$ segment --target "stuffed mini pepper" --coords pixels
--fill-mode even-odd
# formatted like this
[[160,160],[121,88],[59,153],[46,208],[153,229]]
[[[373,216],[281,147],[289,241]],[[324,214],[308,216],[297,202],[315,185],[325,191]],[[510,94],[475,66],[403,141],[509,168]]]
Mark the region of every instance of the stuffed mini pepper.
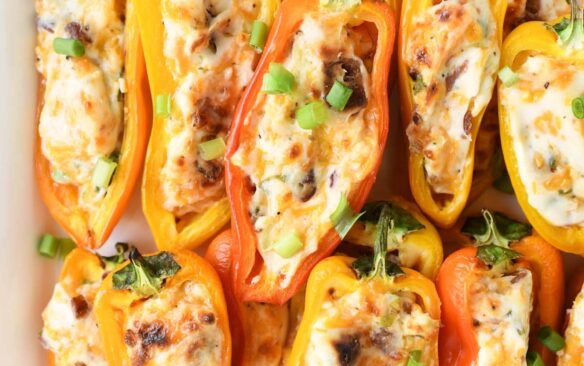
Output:
[[560,252],[536,235],[532,235],[530,226],[510,219],[500,214],[483,211],[483,216],[467,219],[458,236],[458,244],[469,246],[448,256],[441,268],[437,280],[437,285],[442,303],[442,327],[440,333],[440,364],[455,366],[488,365],[551,365],[554,359],[553,347],[548,347],[547,339],[561,327],[564,292],[563,262]]
[[150,108],[146,75],[133,1],[104,1],[70,0],[64,1],[36,0],[38,32],[36,54],[36,63],[40,76],[37,118],[38,122],[35,155],[35,171],[42,198],[55,219],[80,246],[91,248],[100,247],[107,239],[120,217],[130,197],[135,181],[140,173],[147,139]]
[[292,297],[304,283],[312,267],[321,259],[333,251],[356,218],[354,211],[361,208],[374,182],[381,160],[388,131],[389,118],[387,88],[394,33],[394,14],[386,3],[367,0],[360,2],[310,1],[291,0],[282,4],[255,75],[238,107],[227,151],[227,181],[233,218],[235,291],[241,299],[282,304]]

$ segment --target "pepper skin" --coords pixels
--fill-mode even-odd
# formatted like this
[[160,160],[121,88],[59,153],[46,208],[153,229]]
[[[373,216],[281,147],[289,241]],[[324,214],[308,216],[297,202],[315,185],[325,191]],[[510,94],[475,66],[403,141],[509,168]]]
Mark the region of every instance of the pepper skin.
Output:
[[[50,164],[41,151],[41,141],[37,130],[35,152],[35,174],[42,198],[53,217],[75,242],[80,246],[93,249],[98,248],[104,244],[122,215],[131,195],[135,183],[140,175],[150,127],[151,109],[146,71],[135,10],[134,0],[127,0],[125,32],[126,46],[125,79],[127,90],[125,97],[126,118],[124,122],[124,134],[118,164],[107,193],[96,212],[86,212],[77,205],[78,190],[72,185],[55,183],[51,177]],[[41,81],[40,85],[37,118],[38,123],[43,104],[43,86]]]
[[[132,290],[118,290],[113,287],[113,276],[129,264],[126,261],[104,279],[97,296],[95,306],[95,312],[100,330],[100,335],[109,365],[128,366],[132,365],[125,338],[127,321],[136,303],[145,303],[152,300],[152,298],[144,298]],[[231,339],[227,308],[220,279],[211,265],[195,253],[188,251],[177,251],[170,253],[173,258],[181,267],[177,273],[164,281],[160,293],[168,289],[179,288],[186,282],[190,281],[205,288],[209,295],[209,300],[215,311],[214,320],[224,336],[222,346],[220,350],[220,365],[226,366],[231,365]],[[143,365],[154,365],[148,361]]]
[[[267,278],[266,271],[257,248],[258,240],[249,215],[249,205],[252,193],[249,189],[247,177],[242,170],[231,162],[232,157],[239,148],[245,129],[245,122],[253,107],[262,86],[262,79],[272,61],[281,60],[288,53],[288,41],[301,24],[305,14],[316,9],[320,5],[318,0],[291,0],[283,2],[269,36],[265,49],[254,76],[238,106],[232,127],[226,155],[226,178],[231,207],[234,242],[233,252],[234,260],[234,282],[237,296],[244,301],[256,301],[282,304],[289,300],[304,284],[312,268],[323,258],[331,254],[341,241],[333,227],[320,239],[317,250],[305,259],[287,285],[281,286],[273,279]],[[379,111],[375,122],[379,127],[379,144],[378,151],[371,154],[378,156],[374,169],[355,187],[347,198],[353,210],[360,210],[372,187],[381,162],[381,158],[388,132],[389,116],[387,91],[389,70],[391,59],[395,29],[395,21],[394,14],[386,3],[365,0],[350,10],[356,22],[367,21],[377,29],[376,53],[373,62],[369,100],[367,108],[374,106]]]
[[[442,228],[451,227],[456,221],[467,203],[471,188],[474,162],[474,154],[475,144],[483,115],[485,110],[472,119],[471,144],[462,178],[462,182],[457,192],[451,198],[444,202],[439,202],[434,195],[431,187],[427,180],[424,167],[424,154],[413,152],[408,148],[408,166],[410,187],[415,200],[423,212],[438,226]],[[401,111],[404,127],[412,123],[413,105],[412,82],[406,62],[407,57],[406,53],[409,34],[413,33],[414,19],[436,3],[430,0],[405,0],[402,4],[400,28],[400,34],[398,40],[398,70]],[[503,24],[508,0],[491,0],[490,4],[492,12],[497,23],[497,30],[499,47],[502,43]]]
[[[499,111],[501,140],[505,161],[513,187],[520,205],[528,220],[538,233],[547,241],[562,251],[584,255],[584,227],[572,226],[560,227],[550,223],[533,207],[529,203],[526,189],[519,173],[517,157],[513,146],[514,140],[511,130],[509,115],[502,103],[501,91],[504,86],[499,82]],[[509,67],[513,69],[519,66],[524,54],[539,54],[580,65],[584,65],[584,50],[567,50],[558,44],[556,34],[546,26],[546,23],[536,21],[523,24],[517,28],[506,38],[503,48],[501,67]]]
[[[477,359],[479,348],[471,314],[469,294],[467,290],[474,275],[487,270],[486,266],[477,256],[477,247],[465,247],[448,256],[441,268],[437,280],[437,286],[442,304],[442,320],[443,326],[440,333],[440,364],[456,366],[471,366]],[[525,268],[531,271],[534,281],[534,300],[532,315],[538,317],[531,321],[530,347],[537,351],[542,357],[546,364],[551,365],[556,356],[536,339],[535,335],[541,326],[548,325],[557,330],[561,327],[564,292],[564,274],[561,254],[536,234],[522,239],[510,247],[523,256],[514,264],[514,268]]]

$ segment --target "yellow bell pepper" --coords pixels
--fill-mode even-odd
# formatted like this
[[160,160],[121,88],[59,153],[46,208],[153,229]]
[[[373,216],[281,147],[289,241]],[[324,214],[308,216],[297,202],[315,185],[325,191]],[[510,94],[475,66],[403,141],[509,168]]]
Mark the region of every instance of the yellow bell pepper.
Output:
[[[503,83],[499,83],[499,104],[500,130],[502,145],[505,161],[513,187],[520,205],[528,219],[538,233],[548,242],[563,251],[584,255],[584,227],[574,226],[556,226],[547,221],[529,202],[526,188],[519,173],[517,156],[513,144],[516,137],[512,134],[509,115],[502,102],[501,91],[504,87]],[[561,45],[555,32],[545,22],[535,21],[523,24],[517,28],[506,38],[503,49],[501,68],[508,67],[514,70],[524,61],[526,55],[544,55],[552,58],[569,62],[584,67],[584,49],[569,49]],[[574,3],[573,17],[579,17],[579,24],[575,24],[574,32],[584,33],[582,26],[582,10]],[[581,39],[576,41],[582,43]]]
[[[443,199],[434,194],[432,188],[428,182],[424,167],[424,156],[422,152],[415,152],[408,148],[409,181],[412,193],[421,210],[439,227],[446,228],[454,224],[464,208],[468,199],[471,188],[474,161],[475,143],[485,108],[472,120],[471,143],[461,181],[458,191],[450,197]],[[435,4],[433,0],[403,0],[401,14],[400,33],[398,41],[398,75],[399,79],[401,111],[403,122],[406,127],[411,123],[414,110],[413,99],[413,84],[406,61],[409,37],[413,32],[416,18]],[[507,0],[490,0],[489,3],[496,22],[496,28],[499,47],[502,43],[503,24],[507,6]],[[491,76],[494,80],[496,75]]]
[[[167,156],[168,145],[172,136],[166,127],[166,116],[158,116],[154,113],[152,131],[147,153],[142,190],[142,201],[143,209],[158,248],[162,250],[181,249],[192,249],[204,243],[210,239],[230,221],[229,203],[225,194],[207,209],[195,215],[191,214],[179,217],[163,208],[163,183],[160,178]],[[169,61],[164,54],[164,45],[165,29],[162,19],[162,8],[166,2],[162,0],[154,1],[137,1],[138,20],[141,25],[141,32],[153,103],[156,104],[156,98],[160,95],[172,95],[180,85],[180,81],[175,78],[167,66]],[[259,12],[258,19],[269,25],[273,19],[273,15],[279,4],[279,0],[263,0],[258,3]]]
[[[416,205],[403,199],[398,197],[394,197],[387,203],[397,206],[414,217],[423,227],[404,236],[402,240],[391,243],[388,243],[388,252],[397,251],[400,266],[413,269],[419,272],[430,279],[434,279],[438,273],[443,257],[442,241],[438,232],[431,222],[425,218]],[[351,229],[347,235],[345,241],[356,244],[373,247],[376,233],[375,225],[365,215],[360,218]],[[366,212],[380,203],[374,203],[365,204],[363,211]]]
[[[373,257],[362,257],[356,260],[346,256],[335,256],[324,259],[311,272],[306,289],[304,314],[289,358],[288,365],[302,365],[311,364],[305,359],[316,323],[322,314],[325,304],[327,309],[338,300],[362,290],[367,299],[380,298],[389,293],[399,296],[405,296],[404,293],[415,294],[416,302],[424,313],[428,314],[436,326],[434,330],[429,330],[429,338],[424,340],[423,350],[403,349],[392,353],[392,357],[399,357],[405,362],[410,356],[422,364],[430,366],[438,364],[438,333],[440,314],[440,302],[433,282],[412,269],[402,269],[388,261],[386,255],[388,238],[396,235],[395,227],[396,217],[387,205],[381,209],[375,244],[375,252]],[[342,318],[327,319],[326,323],[333,328],[349,332],[354,323],[339,314]],[[335,348],[342,359],[347,362],[355,361],[358,356],[358,351],[345,349],[340,345]],[[359,340],[352,342],[359,347]],[[387,322],[392,322],[388,316]]]

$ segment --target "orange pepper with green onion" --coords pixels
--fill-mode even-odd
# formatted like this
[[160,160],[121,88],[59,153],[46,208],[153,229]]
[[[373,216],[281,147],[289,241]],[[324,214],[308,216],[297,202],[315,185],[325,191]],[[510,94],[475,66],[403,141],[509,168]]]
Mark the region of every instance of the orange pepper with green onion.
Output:
[[[440,302],[433,282],[414,270],[400,267],[387,257],[387,243],[421,226],[411,214],[405,221],[402,215],[396,215],[396,208],[386,203],[381,208],[377,225],[374,254],[356,259],[345,256],[335,256],[324,259],[311,272],[306,290],[304,314],[287,365],[303,365],[319,363],[320,359],[337,359],[340,364],[407,364],[438,365],[438,336],[440,317]],[[413,328],[424,334],[401,334],[402,342],[394,342],[394,338],[400,336],[396,330],[403,330],[407,321],[418,322]],[[403,348],[394,344],[406,344]]]

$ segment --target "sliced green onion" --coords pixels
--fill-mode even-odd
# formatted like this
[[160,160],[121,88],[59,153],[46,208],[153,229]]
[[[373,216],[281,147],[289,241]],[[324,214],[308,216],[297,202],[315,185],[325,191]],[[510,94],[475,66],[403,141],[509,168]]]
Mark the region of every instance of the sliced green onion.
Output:
[[225,143],[223,138],[219,137],[199,144],[198,147],[199,152],[202,158],[207,161],[219,158],[224,154],[226,147]]
[[51,175],[52,179],[57,183],[65,183],[69,182],[69,180],[67,176],[62,172],[58,170],[54,169],[56,170],[52,170]]
[[49,234],[44,234],[41,238],[38,243],[37,250],[39,254],[45,257],[52,258],[56,257],[59,249],[59,240],[53,236]]
[[419,350],[413,350],[415,351],[411,351],[406,366],[423,366],[423,363],[420,361],[421,359],[422,352]]
[[262,92],[269,94],[286,94],[291,92],[294,87],[295,83],[295,79],[293,74],[289,71],[282,65],[278,63],[270,63],[268,72],[264,76],[262,86]]
[[327,118],[327,111],[326,107],[323,102],[318,101],[314,101],[307,104],[299,108],[296,112],[296,119],[300,127],[304,129],[312,129],[318,126],[324,122]]
[[539,353],[531,351],[526,353],[526,357],[527,365],[530,366],[545,366],[545,364]]
[[100,157],[97,162],[96,166],[93,173],[92,182],[95,187],[101,188],[105,189],[109,187],[112,177],[117,167],[117,163],[107,158]]
[[326,100],[335,110],[340,111],[344,110],[345,107],[351,96],[353,91],[342,83],[335,80],[333,85],[326,97]]
[[255,20],[252,24],[252,28],[250,36],[249,44],[254,47],[255,47],[257,51],[262,52],[265,45],[268,33],[268,28],[267,24],[260,20]]
[[85,48],[82,42],[76,39],[59,38],[55,38],[53,42],[53,48],[56,53],[69,56],[80,57],[84,56],[85,52]]
[[157,117],[166,117],[170,116],[171,110],[171,96],[167,94],[156,95],[155,110],[155,112]]
[[579,119],[584,119],[584,96],[580,96],[572,100],[572,111],[575,117]]
[[343,239],[347,234],[351,228],[356,222],[365,212],[357,214],[355,213],[349,203],[345,194],[343,193],[337,206],[335,210],[331,215],[330,218],[340,238]]
[[553,352],[557,352],[565,347],[565,341],[563,337],[555,331],[549,326],[544,326],[537,332],[537,337],[547,348]]
[[59,241],[59,256],[62,260],[63,259],[72,251],[76,248],[76,245],[74,241],[68,238],[61,238]]
[[507,66],[503,67],[498,73],[498,76],[504,86],[509,87],[513,85],[520,80],[519,75],[514,72]]
[[302,242],[298,236],[295,232],[291,232],[285,236],[273,245],[272,249],[283,258],[289,258],[293,256],[301,250],[304,246]]

